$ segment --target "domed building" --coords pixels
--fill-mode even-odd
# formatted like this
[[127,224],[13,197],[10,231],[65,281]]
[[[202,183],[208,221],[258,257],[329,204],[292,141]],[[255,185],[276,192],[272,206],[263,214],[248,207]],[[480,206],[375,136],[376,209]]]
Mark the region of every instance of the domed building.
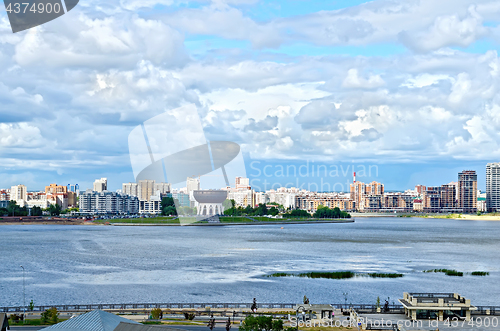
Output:
[[224,211],[223,203],[227,197],[227,191],[223,190],[193,190],[193,196],[198,203],[197,216],[207,216],[222,215]]

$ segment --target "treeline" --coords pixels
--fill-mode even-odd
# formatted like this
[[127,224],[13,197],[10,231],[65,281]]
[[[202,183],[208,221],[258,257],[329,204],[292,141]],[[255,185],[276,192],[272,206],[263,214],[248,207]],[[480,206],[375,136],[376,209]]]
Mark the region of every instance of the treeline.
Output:
[[[21,207],[14,201],[9,201],[7,208],[0,208],[0,215],[7,216],[26,216],[30,215],[29,209],[25,206]],[[31,216],[42,216],[44,211],[46,211],[52,216],[59,216],[62,212],[61,208],[58,204],[52,205],[51,203],[47,209],[43,209],[37,206],[31,207]]]
[[254,207],[249,206],[249,205],[244,208],[240,206],[235,208],[235,201],[230,199],[231,207],[226,209],[225,205],[224,215],[231,216],[264,216],[268,215],[275,216],[279,214],[280,210],[275,206],[270,207],[272,208],[267,208],[266,204],[259,204],[258,206]]
[[318,206],[317,210],[313,215],[314,218],[351,218],[350,214],[344,211],[341,211],[340,208],[336,207],[332,209],[329,208],[324,206]]

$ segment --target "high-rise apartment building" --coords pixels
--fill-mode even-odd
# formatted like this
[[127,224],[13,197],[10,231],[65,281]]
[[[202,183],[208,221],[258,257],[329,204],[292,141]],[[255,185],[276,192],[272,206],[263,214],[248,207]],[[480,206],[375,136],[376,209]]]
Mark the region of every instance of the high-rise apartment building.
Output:
[[137,195],[139,199],[139,200],[146,201],[150,201],[152,195],[156,194],[155,193],[154,188],[155,190],[155,181],[153,180],[139,180],[137,183]]
[[170,183],[166,183],[162,182],[163,183],[155,183],[154,187],[154,191],[157,192],[158,192],[163,195],[171,192],[171,187]]
[[246,189],[250,189],[250,182],[249,178],[241,177],[236,177],[235,181],[235,185],[236,189],[242,188]]
[[457,187],[455,183],[449,183],[451,184],[446,184],[441,186],[440,189],[440,207],[446,211],[451,211],[457,207],[457,198],[456,200],[457,194],[456,190],[457,191],[456,187]]
[[462,172],[458,174],[458,207],[465,213],[477,213],[477,176],[476,172],[471,170],[462,171]]
[[188,177],[186,182],[187,194],[189,194],[195,190],[200,190],[200,182],[199,178],[192,177]]
[[486,167],[486,208],[488,212],[495,212],[500,211],[500,162],[496,163],[488,163]]
[[122,186],[122,194],[138,197],[138,184],[129,182],[130,183],[123,183]]
[[100,192],[106,191],[107,189],[107,178],[96,179],[93,185],[93,191]]
[[11,200],[15,201],[18,205],[22,207],[24,206],[26,201],[27,201],[27,187],[24,185],[15,185],[17,186],[12,186],[10,192],[10,200]]

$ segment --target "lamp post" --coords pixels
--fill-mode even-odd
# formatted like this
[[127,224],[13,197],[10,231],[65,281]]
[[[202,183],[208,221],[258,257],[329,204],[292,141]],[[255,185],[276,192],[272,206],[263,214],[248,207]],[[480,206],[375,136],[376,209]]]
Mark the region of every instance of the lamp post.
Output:
[[344,309],[348,308],[347,307],[347,300],[348,292],[343,292],[343,294],[345,301]]
[[22,265],[20,266],[23,270],[23,324],[25,324],[25,317],[26,319],[25,312],[25,306],[26,308],[25,301],[25,269]]

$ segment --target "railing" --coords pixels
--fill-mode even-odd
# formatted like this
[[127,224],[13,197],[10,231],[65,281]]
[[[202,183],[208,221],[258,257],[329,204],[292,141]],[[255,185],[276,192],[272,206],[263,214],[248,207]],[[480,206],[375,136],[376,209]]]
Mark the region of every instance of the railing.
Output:
[[[203,309],[208,307],[214,309],[218,308],[227,309],[234,309],[251,308],[252,303],[130,303],[126,304],[92,304],[70,305],[52,305],[34,306],[32,310],[28,310],[28,306],[25,311],[36,312],[41,312],[53,307],[54,307],[59,311],[86,311],[98,309],[103,310],[122,310],[145,309],[161,308],[166,309]],[[275,308],[280,309],[292,309],[295,304],[287,303],[261,303],[256,305],[261,309],[271,309]],[[18,306],[16,307],[0,307],[0,312],[23,312],[23,306]]]
[[[250,309],[253,303],[127,303],[125,304],[94,304],[60,305],[52,305],[34,306],[32,310],[26,307],[26,312],[41,312],[54,307],[60,312],[80,312],[89,311],[97,309],[104,310],[124,311],[129,310],[149,310],[154,308],[169,309],[204,309],[208,307],[212,309]],[[377,313],[377,305],[371,304],[355,304],[335,303],[331,304],[334,308],[348,310],[350,307],[360,313]],[[296,304],[290,303],[258,303],[257,305],[259,310],[272,309],[277,309],[292,310]],[[470,312],[474,315],[500,315],[500,306],[476,306],[477,310]],[[400,314],[404,313],[404,307],[401,305],[388,305],[388,310],[384,309],[384,305],[380,305],[380,313],[389,313]],[[0,307],[0,312],[11,313],[23,313],[23,306],[13,306],[11,307]]]

